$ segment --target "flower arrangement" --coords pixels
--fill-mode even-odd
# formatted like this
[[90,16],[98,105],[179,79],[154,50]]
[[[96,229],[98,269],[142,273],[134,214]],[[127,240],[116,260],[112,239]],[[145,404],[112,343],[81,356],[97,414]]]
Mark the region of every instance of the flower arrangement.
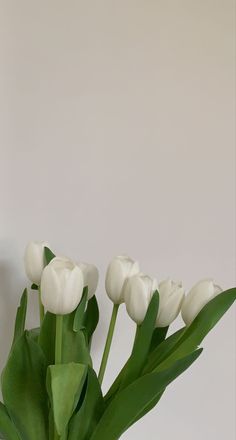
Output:
[[[236,300],[236,288],[224,291],[211,280],[204,280],[197,283],[186,296],[182,284],[168,279],[158,285],[156,280],[140,272],[139,264],[126,256],[119,256],[113,259],[108,268],[106,276],[106,291],[114,305],[99,374],[94,371],[91,356],[91,342],[99,320],[99,310],[95,294],[98,283],[98,270],[94,265],[82,263],[78,264],[68,258],[55,256],[46,242],[31,242],[25,250],[25,268],[33,290],[37,291],[39,302],[40,327],[29,330],[25,329],[27,306],[27,288],[23,293],[16,317],[13,341],[8,359],[1,378],[3,401],[0,405],[0,438],[8,440],[117,440],[131,426],[156,406],[168,385],[196,361],[203,349],[199,347],[204,338]],[[124,303],[130,318],[138,325],[130,357],[105,395],[101,391],[119,308]],[[185,325],[176,332],[169,334],[169,327],[181,311]]]

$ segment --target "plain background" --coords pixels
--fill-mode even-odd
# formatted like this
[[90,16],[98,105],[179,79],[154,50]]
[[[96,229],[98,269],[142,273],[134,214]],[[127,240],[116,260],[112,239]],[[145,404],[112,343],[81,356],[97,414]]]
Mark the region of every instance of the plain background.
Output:
[[[99,365],[112,305],[104,293],[104,273],[109,260],[116,254],[127,253],[139,260],[144,272],[154,275],[160,280],[168,276],[182,280],[187,290],[200,278],[214,277],[225,289],[235,284],[235,4],[233,0],[178,0],[62,1],[0,0],[0,58],[1,62],[0,97],[1,125],[0,129],[1,167],[0,171],[1,237],[0,264],[0,326],[1,368],[5,362],[12,335],[13,320],[20,293],[26,282],[22,258],[26,243],[31,239],[48,240],[55,251],[80,260],[96,262],[101,274],[98,297],[101,308],[101,320],[94,342],[95,367]],[[156,439],[168,440],[173,437],[183,440],[234,440],[235,433],[235,309],[231,309],[217,327],[203,343],[205,350],[200,360],[168,389],[157,408],[123,435],[123,440]],[[130,352],[134,326],[122,308],[104,386],[106,389]],[[32,292],[28,325],[35,325],[37,318],[37,300]],[[173,328],[181,325],[180,319]]]

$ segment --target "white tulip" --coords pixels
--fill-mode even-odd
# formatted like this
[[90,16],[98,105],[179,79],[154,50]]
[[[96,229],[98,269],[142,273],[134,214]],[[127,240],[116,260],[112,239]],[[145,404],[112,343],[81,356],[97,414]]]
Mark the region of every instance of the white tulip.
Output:
[[41,300],[46,310],[54,314],[61,315],[69,314],[76,309],[81,299],[83,291],[84,283],[82,270],[72,261],[70,259],[62,257],[55,257],[45,268],[43,271],[41,281]]
[[107,294],[114,304],[121,304],[124,300],[123,289],[126,282],[128,278],[138,273],[139,271],[139,264],[127,256],[118,256],[113,259],[109,265],[106,276],[106,280],[105,285]]
[[87,285],[88,289],[88,299],[91,299],[95,293],[98,285],[99,275],[98,269],[95,265],[86,263],[78,263],[78,267],[82,270],[84,279],[84,284],[85,288]]
[[159,285],[158,289],[159,295],[159,307],[157,319],[156,324],[157,327],[166,327],[170,325],[176,318],[180,312],[182,303],[184,298],[184,290],[181,282],[177,283],[169,279],[162,281]]
[[211,279],[206,279],[200,281],[192,288],[187,296],[186,296],[182,306],[182,310],[181,311],[184,322],[188,325],[193,321],[198,314],[206,304],[220,293],[223,291],[220,286],[214,284],[214,281]]
[[157,288],[157,280],[150,277],[146,275],[139,273],[139,274],[132,276],[127,282],[124,289],[124,296],[126,308],[129,315],[138,325],[141,324],[144,319],[148,309],[153,294]]
[[48,243],[44,241],[42,242],[35,241],[31,241],[27,246],[25,250],[24,259],[25,269],[27,276],[31,282],[36,284],[39,285],[44,267],[45,267],[44,253],[44,249],[45,247],[49,247]]

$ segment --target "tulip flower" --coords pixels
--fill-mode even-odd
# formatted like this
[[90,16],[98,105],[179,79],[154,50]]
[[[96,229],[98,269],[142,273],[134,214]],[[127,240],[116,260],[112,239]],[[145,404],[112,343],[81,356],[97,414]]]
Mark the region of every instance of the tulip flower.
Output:
[[41,281],[41,297],[44,307],[50,312],[57,315],[63,315],[68,314],[75,310],[81,300],[84,284],[83,274],[81,269],[71,260],[63,257],[55,257],[45,268],[43,271]]
[[220,286],[216,285],[212,279],[206,279],[200,281],[191,289],[189,293],[185,298],[182,307],[181,313],[184,321],[187,325],[191,324],[191,323],[206,304],[220,293],[223,291]]
[[99,274],[98,270],[95,265],[86,263],[80,263],[79,262],[78,267],[82,270],[84,279],[84,284],[85,288],[87,285],[88,289],[88,299],[91,299],[94,295],[98,286]]
[[159,307],[157,319],[156,324],[157,327],[166,327],[170,325],[176,318],[180,312],[182,303],[184,299],[184,290],[181,282],[177,283],[169,279],[160,282],[158,287],[159,297]]
[[48,243],[44,241],[43,242],[31,241],[27,246],[25,250],[24,260],[25,268],[26,273],[31,282],[37,284],[35,285],[39,285],[44,267],[45,267],[44,254],[44,247],[48,247]]
[[157,280],[143,274],[138,274],[131,277],[127,282],[125,286],[124,293],[124,298],[126,306],[127,311],[129,315],[138,325],[141,324],[145,316],[154,291],[157,290]]
[[120,304],[124,302],[123,289],[125,283],[128,278],[138,273],[139,271],[139,264],[127,256],[118,256],[113,259],[109,265],[106,276],[106,280],[105,284],[107,293],[109,297],[113,302],[115,304]]

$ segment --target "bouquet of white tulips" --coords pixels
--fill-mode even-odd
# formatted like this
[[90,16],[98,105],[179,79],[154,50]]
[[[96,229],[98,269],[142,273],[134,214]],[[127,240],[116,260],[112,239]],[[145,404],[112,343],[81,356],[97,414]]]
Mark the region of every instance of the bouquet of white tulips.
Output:
[[[27,289],[23,293],[16,317],[13,341],[1,379],[3,401],[0,405],[0,438],[10,440],[116,440],[159,402],[167,386],[195,362],[202,352],[200,345],[205,336],[216,324],[236,299],[236,288],[224,291],[211,280],[204,280],[197,283],[186,296],[182,284],[169,279],[158,284],[156,280],[140,272],[139,264],[126,256],[117,256],[108,267],[105,284],[107,293],[114,305],[99,373],[94,372],[91,354],[91,342],[99,320],[99,310],[95,294],[98,283],[98,270],[94,265],[75,262],[67,258],[55,256],[46,243],[31,242],[26,248],[25,263],[26,272],[39,301],[40,327],[25,330],[27,306]],[[137,326],[134,342],[128,360],[106,394],[101,390],[119,309],[122,304],[126,306],[127,312]],[[170,326],[181,311],[184,324],[176,333],[171,333]]]

